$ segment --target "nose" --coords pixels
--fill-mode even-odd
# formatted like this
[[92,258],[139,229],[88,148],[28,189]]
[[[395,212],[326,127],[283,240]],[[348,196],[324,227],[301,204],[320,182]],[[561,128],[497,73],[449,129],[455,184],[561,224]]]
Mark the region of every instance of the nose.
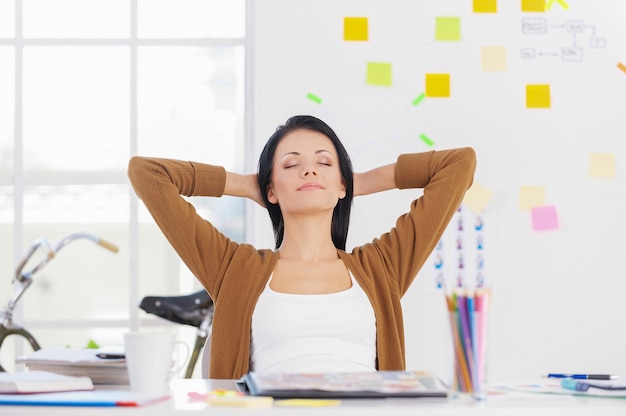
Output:
[[313,165],[305,165],[301,173],[302,176],[304,177],[313,176],[317,176],[317,172]]

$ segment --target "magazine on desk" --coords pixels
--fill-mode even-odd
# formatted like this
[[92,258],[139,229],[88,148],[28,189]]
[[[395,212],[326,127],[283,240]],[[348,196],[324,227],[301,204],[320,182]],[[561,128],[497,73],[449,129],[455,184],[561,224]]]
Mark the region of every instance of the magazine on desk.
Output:
[[420,371],[378,371],[376,372],[337,373],[248,373],[240,380],[240,384],[251,396],[271,396],[275,398],[348,398],[413,397],[447,397],[448,388],[439,378],[431,373]]
[[99,350],[95,349],[60,348],[44,348],[33,352],[29,355],[24,357],[19,357],[15,362],[23,364],[31,371],[38,370],[43,371],[47,371],[70,376],[86,376],[91,378],[93,384],[100,385],[129,385],[125,358],[101,358],[98,356]]
[[26,371],[22,372],[0,372],[0,394],[28,394],[48,392],[74,391],[87,390],[94,390],[94,386],[90,377],[76,377],[64,375],[46,371]]

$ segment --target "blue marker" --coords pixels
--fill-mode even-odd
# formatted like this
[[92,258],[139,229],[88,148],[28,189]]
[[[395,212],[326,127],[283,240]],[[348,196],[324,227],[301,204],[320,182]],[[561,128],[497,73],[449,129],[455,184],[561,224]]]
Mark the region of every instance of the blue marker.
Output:
[[579,379],[602,380],[610,380],[618,378],[615,376],[604,374],[566,374],[554,373],[550,373],[546,376],[549,378],[562,378]]

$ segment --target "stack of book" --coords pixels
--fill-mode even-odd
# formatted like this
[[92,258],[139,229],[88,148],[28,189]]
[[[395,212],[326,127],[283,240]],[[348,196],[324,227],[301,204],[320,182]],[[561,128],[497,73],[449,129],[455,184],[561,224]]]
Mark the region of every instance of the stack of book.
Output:
[[128,376],[125,358],[99,358],[97,349],[48,348],[43,348],[34,352],[27,356],[16,359],[18,363],[22,363],[31,371],[46,371],[71,376],[83,376],[91,378],[93,384],[108,385],[129,385]]

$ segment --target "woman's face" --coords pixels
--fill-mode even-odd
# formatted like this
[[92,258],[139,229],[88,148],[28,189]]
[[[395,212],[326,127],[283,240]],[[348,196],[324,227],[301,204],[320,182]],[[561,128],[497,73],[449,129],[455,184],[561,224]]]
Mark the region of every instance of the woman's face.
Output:
[[328,210],[332,213],[339,199],[344,198],[346,194],[346,188],[340,172],[338,155],[331,140],[323,134],[312,130],[300,129],[291,132],[284,136],[277,146],[272,167],[272,180],[267,190],[268,199],[271,203],[279,205],[283,214],[292,213],[317,213]]

